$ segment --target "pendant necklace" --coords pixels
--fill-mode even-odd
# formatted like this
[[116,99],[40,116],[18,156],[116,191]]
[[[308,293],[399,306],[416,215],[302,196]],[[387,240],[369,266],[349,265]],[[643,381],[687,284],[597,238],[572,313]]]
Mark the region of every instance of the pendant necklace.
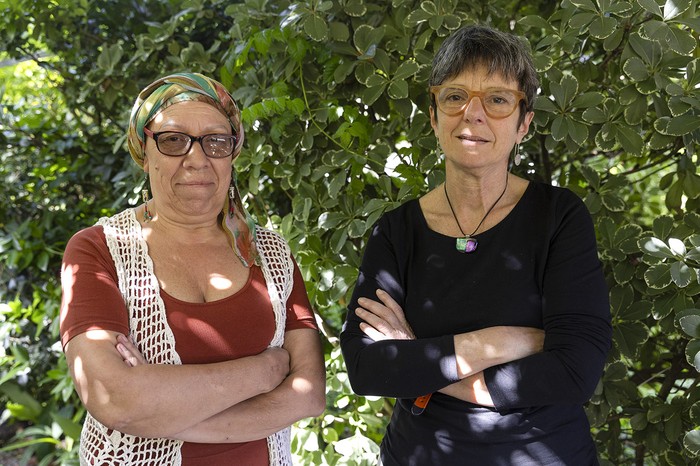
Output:
[[447,201],[456,223],[463,237],[457,238],[456,241],[456,248],[459,252],[466,253],[472,253],[477,249],[478,243],[477,239],[474,236],[485,220],[501,199],[507,190],[508,182],[508,174],[507,174],[505,186],[502,192],[493,204],[488,210],[475,229],[471,234],[465,234],[461,227],[459,221],[453,208],[448,195],[445,181],[444,186],[444,190]]

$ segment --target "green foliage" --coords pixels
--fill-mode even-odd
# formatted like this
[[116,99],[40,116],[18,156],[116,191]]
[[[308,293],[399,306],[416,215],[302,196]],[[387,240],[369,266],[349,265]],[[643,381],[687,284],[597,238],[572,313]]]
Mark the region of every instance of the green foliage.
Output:
[[700,452],[700,378],[700,175],[697,170],[700,135],[700,24],[697,0],[564,0],[559,4],[497,0],[487,3],[456,0],[329,0],[228,2],[223,0],[117,1],[0,0],[0,41],[6,48],[0,60],[32,60],[1,68],[0,207],[0,335],[7,349],[0,360],[0,396],[7,418],[30,424],[16,444],[27,441],[45,461],[68,463],[75,454],[77,427],[83,414],[56,348],[60,255],[68,237],[100,216],[133,205],[142,181],[125,151],[124,132],[130,106],[139,89],[162,74],[188,69],[213,75],[231,88],[243,111],[247,143],[236,165],[250,208],[260,222],[277,228],[289,240],[307,282],[310,298],[321,318],[328,372],[328,409],[322,418],[302,421],[294,432],[293,451],[303,464],[371,464],[393,404],[388,400],[353,396],[338,347],[338,336],[368,230],[383,212],[436,186],[444,177],[428,115],[427,79],[435,50],[449,33],[464,24],[483,22],[528,37],[542,81],[532,134],[522,147],[525,162],[517,168],[522,176],[567,186],[584,199],[596,222],[600,252],[610,289],[615,341],[601,382],[587,409],[601,457],[610,464],[694,465]]

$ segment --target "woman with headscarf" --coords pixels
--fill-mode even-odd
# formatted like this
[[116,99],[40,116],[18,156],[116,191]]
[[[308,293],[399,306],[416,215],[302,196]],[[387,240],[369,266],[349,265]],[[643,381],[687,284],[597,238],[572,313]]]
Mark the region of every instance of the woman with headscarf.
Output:
[[144,196],[144,202],[77,233],[66,246],[62,271],[61,339],[76,389],[88,412],[81,438],[80,453],[81,465],[267,465],[290,464],[289,426],[301,418],[320,415],[325,406],[325,377],[323,357],[314,315],[298,268],[285,241],[279,235],[255,225],[244,209],[231,167],[243,144],[244,134],[239,111],[229,92],[218,82],[196,73],[179,73],[159,79],[141,91],[131,113],[127,144],[133,160],[145,171],[153,197]]

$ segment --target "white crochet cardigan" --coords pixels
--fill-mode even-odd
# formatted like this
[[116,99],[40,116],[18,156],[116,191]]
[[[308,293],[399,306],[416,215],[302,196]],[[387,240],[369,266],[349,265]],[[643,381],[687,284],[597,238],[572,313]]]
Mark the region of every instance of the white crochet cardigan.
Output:
[[[181,364],[181,359],[175,349],[175,338],[167,322],[164,304],[160,296],[160,289],[140,226],[132,208],[112,217],[102,217],[97,224],[103,226],[108,248],[116,266],[119,288],[129,312],[130,336],[150,364]],[[97,421],[88,413],[82,430],[80,448],[80,465],[101,466],[143,466],[166,465],[180,466],[182,441],[158,438],[152,439],[142,438],[122,433],[108,428]],[[286,321],[286,301],[291,292],[293,284],[293,263],[288,245],[278,234],[256,226],[257,247],[264,276],[275,316],[276,330],[270,346],[282,346]],[[289,426],[267,438],[270,466],[291,465],[290,440]]]

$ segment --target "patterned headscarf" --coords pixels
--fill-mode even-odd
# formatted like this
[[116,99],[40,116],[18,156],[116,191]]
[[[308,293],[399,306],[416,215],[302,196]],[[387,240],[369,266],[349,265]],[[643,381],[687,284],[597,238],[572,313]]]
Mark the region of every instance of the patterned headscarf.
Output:
[[[231,95],[221,83],[198,73],[177,73],[156,80],[141,91],[132,109],[127,136],[128,148],[132,158],[142,168],[144,164],[146,139],[144,129],[159,113],[169,106],[184,101],[201,101],[211,105],[227,117],[238,140],[233,153],[232,162],[240,153],[244,139],[244,133],[239,110]],[[226,198],[221,213],[222,219],[221,224],[229,239],[231,246],[246,267],[250,267],[257,259],[255,224],[253,220],[244,208],[235,178],[235,172],[232,173],[231,185],[234,191],[233,206],[228,195]]]

